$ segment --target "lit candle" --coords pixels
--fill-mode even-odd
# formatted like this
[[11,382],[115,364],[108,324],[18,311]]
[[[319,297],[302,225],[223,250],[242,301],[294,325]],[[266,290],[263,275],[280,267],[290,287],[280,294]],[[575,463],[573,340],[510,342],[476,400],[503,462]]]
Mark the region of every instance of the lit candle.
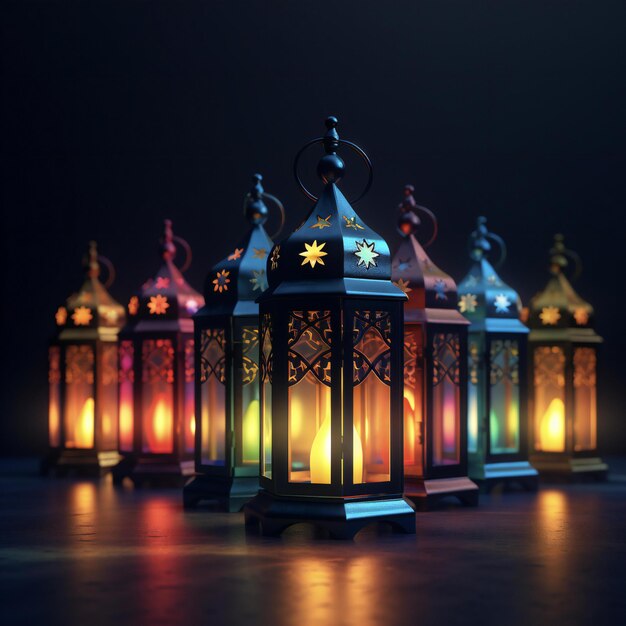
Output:
[[541,447],[542,451],[561,452],[565,449],[565,408],[563,400],[559,398],[553,398],[542,418],[540,427]]

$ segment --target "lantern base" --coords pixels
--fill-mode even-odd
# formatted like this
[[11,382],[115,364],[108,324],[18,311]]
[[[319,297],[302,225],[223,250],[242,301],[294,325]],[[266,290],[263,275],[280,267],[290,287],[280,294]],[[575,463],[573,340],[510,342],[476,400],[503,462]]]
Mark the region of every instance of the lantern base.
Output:
[[553,479],[560,479],[572,480],[589,478],[598,481],[607,480],[608,466],[600,457],[566,457],[554,458],[549,456],[537,455],[532,455],[531,460],[532,464],[540,473],[542,477]]
[[121,484],[124,478],[128,478],[134,483],[135,487],[151,486],[182,487],[194,472],[194,462],[190,460],[186,461],[177,461],[170,458],[136,458],[131,455],[124,458],[113,471],[114,484]]
[[40,467],[40,471],[42,475],[46,475],[53,471],[56,475],[63,476],[69,474],[73,474],[81,476],[101,476],[112,470],[120,461],[122,458],[117,451],[102,451],[98,452],[94,450],[63,449],[65,450],[51,450],[47,457],[43,460]]
[[450,497],[456,497],[464,506],[477,506],[479,498],[479,487],[467,477],[460,477],[433,479],[405,479],[404,495],[414,503],[417,510],[424,511],[429,510],[440,500]]
[[488,493],[497,485],[502,485],[506,490],[514,486],[512,485],[519,485],[526,491],[537,492],[539,479],[537,469],[527,461],[488,463],[472,468],[470,465],[470,476],[480,487],[484,492]]
[[258,526],[263,536],[278,536],[289,526],[299,523],[310,523],[327,531],[332,539],[351,539],[363,528],[371,523],[382,522],[390,524],[395,532],[415,534],[415,511],[403,497],[387,497],[362,499],[356,498],[305,498],[281,497],[262,490],[244,506],[246,527]]
[[193,509],[201,502],[216,503],[219,509],[231,512],[240,512],[245,504],[258,493],[259,487],[258,477],[238,477],[226,478],[211,476],[204,474],[196,474],[183,488],[183,504],[185,509]]

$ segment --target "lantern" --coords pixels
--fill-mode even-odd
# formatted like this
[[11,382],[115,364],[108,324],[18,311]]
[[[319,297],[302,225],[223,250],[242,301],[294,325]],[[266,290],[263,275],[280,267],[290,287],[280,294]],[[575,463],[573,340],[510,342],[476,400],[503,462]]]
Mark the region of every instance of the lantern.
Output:
[[[412,194],[414,187],[406,185],[404,201],[400,204],[399,231],[404,238],[393,258],[392,280],[409,297],[404,306],[404,456],[405,494],[423,509],[434,501],[447,496],[455,496],[467,505],[476,505],[478,501],[478,487],[467,477],[467,423],[466,419],[467,343],[467,321],[456,309],[456,283],[430,260],[424,249],[433,242],[437,234],[437,221],[432,212],[417,205]],[[433,235],[423,248],[415,237],[420,221],[414,210],[419,210],[433,221]]]
[[[114,479],[118,482],[127,475],[137,484],[148,482],[170,482],[177,484],[193,473],[194,437],[195,428],[193,315],[204,303],[201,295],[190,287],[181,274],[190,265],[191,255],[188,243],[173,234],[170,220],[165,220],[160,250],[162,265],[155,277],[144,284],[138,294],[131,297],[128,307],[129,322],[120,335],[119,382],[119,449],[125,458],[114,471]],[[174,263],[176,251],[175,240],[181,243],[188,253],[185,265],[179,270]]]
[[597,350],[602,340],[593,329],[594,309],[576,293],[565,274],[570,258],[577,264],[576,277],[580,272],[580,263],[577,255],[565,247],[562,235],[556,235],[554,245],[550,252],[550,278],[544,290],[535,295],[529,306],[530,346],[531,353],[530,366],[533,385],[531,397],[531,427],[532,462],[542,474],[584,475],[602,479],[606,477],[608,466],[599,458],[597,448],[597,419],[596,376]]
[[263,534],[280,533],[285,527],[298,522],[311,522],[326,528],[334,537],[351,537],[369,522],[384,521],[404,532],[415,532],[414,510],[402,496],[402,327],[404,294],[391,283],[390,251],[383,239],[364,224],[337,186],[345,167],[336,152],[340,144],[350,147],[370,165],[367,156],[354,144],[338,139],[336,118],[329,117],[326,135],[309,143],[298,154],[293,168],[297,172],[299,157],[308,146],[322,143],[326,153],[318,164],[318,172],[325,185],[318,199],[300,183],[304,193],[316,203],[300,227],[271,250],[267,266],[269,289],[259,298],[261,334],[261,492],[244,507],[246,523],[259,523]]
[[468,448],[470,477],[489,489],[496,483],[517,483],[527,490],[536,490],[538,482],[537,472],[528,461],[526,383],[526,351],[528,330],[519,320],[520,298],[514,290],[503,282],[487,258],[494,241],[500,248],[499,266],[504,262],[506,251],[504,240],[487,230],[485,217],[478,217],[476,230],[471,233],[469,243],[470,256],[472,263],[469,273],[459,284],[459,309],[470,321],[468,348],[469,376],[467,401],[468,405]]
[[[117,449],[117,373],[118,335],[125,318],[124,308],[111,297],[107,290],[114,278],[113,267],[107,259],[98,256],[96,242],[91,242],[84,263],[86,278],[80,290],[68,298],[65,305],[58,307],[55,316],[58,332],[49,349],[49,454],[41,468],[45,472],[54,467],[59,472],[78,470],[85,473],[102,474],[120,461]],[[109,274],[106,286],[99,281],[100,268],[99,259],[108,266]]]
[[195,373],[197,426],[196,431],[196,475],[184,488],[184,506],[193,506],[202,500],[216,500],[229,511],[238,511],[258,490],[260,435],[259,354],[258,310],[255,298],[267,288],[266,270],[267,256],[273,245],[263,226],[267,219],[268,210],[264,198],[273,200],[284,214],[282,204],[274,197],[264,192],[261,183],[262,177],[258,174],[253,177],[253,190],[247,195],[244,212],[252,227],[230,254],[211,269],[205,283],[205,306],[194,316],[195,336]]

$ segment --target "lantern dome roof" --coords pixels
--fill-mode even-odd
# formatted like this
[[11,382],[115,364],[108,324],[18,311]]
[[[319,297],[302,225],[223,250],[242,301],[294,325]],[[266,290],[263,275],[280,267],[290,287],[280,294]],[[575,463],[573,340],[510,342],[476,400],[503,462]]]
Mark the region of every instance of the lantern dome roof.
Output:
[[531,300],[528,310],[528,323],[531,329],[535,330],[556,331],[560,329],[592,330],[594,318],[594,308],[576,293],[565,273],[570,260],[574,260],[576,266],[574,277],[578,276],[580,272],[580,261],[578,255],[565,247],[563,234],[555,234],[553,246],[550,250],[550,277],[544,289],[536,294]]
[[324,137],[309,142],[296,157],[295,170],[302,151],[313,144],[322,143],[326,152],[318,164],[317,172],[325,185],[318,199],[309,193],[297,179],[306,195],[315,202],[304,221],[296,230],[273,247],[267,262],[268,289],[259,299],[299,295],[339,295],[392,298],[405,298],[403,292],[391,283],[391,257],[388,245],[383,238],[366,225],[337,186],[345,171],[344,161],[336,154],[340,144],[347,145],[364,159],[370,168],[369,160],[359,147],[340,139],[336,129],[338,121],[334,116],[326,119],[326,133]]
[[471,330],[483,329],[493,331],[528,331],[519,320],[521,309],[521,300],[518,293],[501,279],[491,262],[486,258],[492,249],[491,240],[500,245],[501,255],[497,266],[502,264],[506,255],[506,248],[503,240],[497,235],[486,228],[486,217],[478,217],[476,229],[471,233],[469,240],[469,253],[472,263],[469,272],[459,284],[458,289],[459,296],[458,305],[459,309],[471,322]]
[[282,204],[271,195],[265,193],[261,183],[263,177],[256,173],[253,177],[253,187],[246,197],[244,213],[251,226],[245,236],[241,239],[228,256],[212,267],[206,278],[204,287],[205,307],[199,311],[197,315],[258,315],[258,304],[254,301],[267,287],[266,264],[273,243],[264,228],[268,213],[268,209],[264,201],[265,197],[275,200],[282,209]]
[[131,323],[135,323],[134,330],[138,331],[163,330],[191,330],[192,326],[191,318],[204,303],[203,296],[192,288],[185,280],[181,271],[174,263],[177,250],[175,240],[181,243],[187,252],[187,259],[183,271],[188,267],[191,257],[190,247],[184,240],[174,235],[171,220],[167,219],[164,222],[164,229],[159,248],[162,264],[155,276],[144,283],[137,294],[131,297],[128,307]]
[[117,334],[125,322],[125,311],[123,306],[114,300],[100,280],[100,260],[104,261],[109,270],[108,287],[114,281],[114,272],[112,264],[107,259],[98,256],[97,245],[95,241],[90,241],[88,252],[83,258],[83,266],[85,270],[85,279],[79,291],[68,297],[64,306],[58,307],[55,316],[56,323],[60,330],[60,338],[96,337]]

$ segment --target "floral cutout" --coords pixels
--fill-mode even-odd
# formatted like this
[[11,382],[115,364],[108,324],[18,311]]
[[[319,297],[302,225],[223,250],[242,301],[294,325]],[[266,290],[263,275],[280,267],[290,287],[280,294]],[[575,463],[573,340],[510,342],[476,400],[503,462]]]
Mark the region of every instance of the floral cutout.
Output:
[[509,312],[509,307],[511,306],[511,302],[505,294],[497,294],[494,300],[494,304],[496,313],[500,313],[504,314]]
[[363,266],[368,269],[372,266],[377,267],[376,257],[380,256],[379,253],[375,252],[375,242],[368,243],[364,238],[361,242],[357,241],[355,242],[357,249],[354,253],[359,260],[357,264],[359,266]]
[[469,293],[461,295],[458,305],[461,313],[473,313],[476,311],[477,303],[477,296],[474,294]]
[[93,315],[91,311],[88,307],[81,306],[74,309],[72,316],[73,321],[76,326],[88,326],[92,319],[93,319]]
[[280,245],[276,245],[272,251],[270,258],[271,268],[271,270],[276,270],[278,266],[278,260],[280,257]]
[[344,221],[345,219],[345,225],[347,229],[352,228],[356,230],[362,230],[365,228],[364,227],[357,223],[356,220],[356,216],[349,218],[345,216],[343,216]]
[[214,292],[218,292],[228,291],[228,283],[230,283],[230,279],[228,277],[230,272],[225,270],[217,271],[216,278],[212,282],[214,286]]
[[258,290],[262,292],[267,288],[267,282],[264,269],[259,271],[253,270],[253,278],[250,279],[250,282],[253,286],[253,291]]
[[298,255],[305,257],[301,264],[302,265],[309,263],[313,269],[316,264],[325,265],[324,261],[322,257],[328,254],[322,250],[326,244],[325,242],[318,245],[317,240],[314,240],[312,244],[305,243],[305,250]]
[[398,279],[400,280],[394,282],[393,284],[397,286],[400,289],[406,294],[407,294],[413,290],[409,287],[410,283],[409,280]]
[[437,279],[434,284],[435,294],[435,299],[444,301],[448,299],[446,293],[446,282],[442,279]]
[[149,310],[150,314],[159,315],[166,314],[167,309],[170,307],[167,297],[160,294],[155,295],[157,296],[151,296],[149,301],[147,305]]
[[230,254],[227,258],[228,261],[231,261],[240,259],[245,249],[241,248],[236,248],[234,252]]
[[584,308],[580,307],[575,309],[573,315],[575,320],[578,325],[584,325],[588,324],[589,320],[589,312]]
[[137,296],[132,296],[129,301],[128,306],[128,310],[129,314],[133,316],[137,314],[139,306],[139,300]]
[[321,229],[332,226],[331,225],[330,220],[331,215],[329,215],[325,218],[322,217],[318,215],[317,218],[317,222],[310,227],[311,228],[313,229],[317,228],[321,230]]
[[118,321],[119,317],[118,311],[113,309],[107,309],[109,310],[105,310],[103,316],[108,323],[110,324],[114,324]]
[[169,287],[170,283],[170,278],[168,277],[158,276],[156,280],[155,288],[158,289],[166,289]]
[[66,308],[61,306],[57,310],[55,314],[55,320],[57,325],[61,326],[65,325],[65,324],[67,320],[67,310]]
[[253,258],[264,259],[267,255],[267,250],[264,248],[253,248]]
[[545,325],[556,325],[560,319],[561,315],[558,308],[553,306],[549,306],[547,307],[543,307],[541,312],[539,316],[544,326]]

